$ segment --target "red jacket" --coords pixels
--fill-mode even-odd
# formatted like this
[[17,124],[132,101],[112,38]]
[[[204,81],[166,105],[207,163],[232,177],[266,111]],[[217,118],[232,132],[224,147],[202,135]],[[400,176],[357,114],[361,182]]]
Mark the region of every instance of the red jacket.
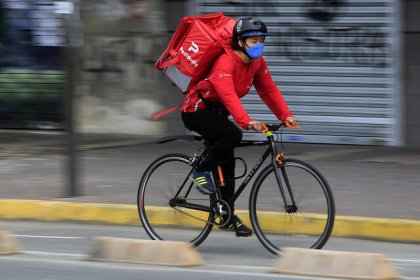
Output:
[[243,128],[248,129],[248,125],[251,120],[239,99],[249,93],[251,86],[254,86],[258,94],[278,119],[283,121],[288,117],[292,115],[282,95],[274,82],[268,69],[265,61],[261,56],[257,59],[252,59],[249,64],[244,63],[240,57],[232,51],[230,54],[224,53],[216,60],[207,78],[197,84],[196,89],[191,90],[187,95],[181,110],[184,112],[192,112],[205,107],[197,92],[200,91],[203,97],[208,100],[223,103],[237,124]]

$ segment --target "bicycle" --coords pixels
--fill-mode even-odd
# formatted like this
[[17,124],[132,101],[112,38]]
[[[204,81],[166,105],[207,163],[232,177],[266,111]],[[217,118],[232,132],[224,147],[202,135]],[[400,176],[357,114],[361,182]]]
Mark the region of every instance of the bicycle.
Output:
[[[248,173],[246,161],[239,157],[234,159],[244,164],[244,172],[234,180],[245,177],[230,201],[234,203],[261,167],[266,159],[271,155],[271,162],[259,172],[253,184],[249,199],[249,216],[253,230],[264,247],[273,254],[278,254],[283,246],[288,246],[321,249],[329,239],[333,228],[335,216],[335,206],[332,192],[325,178],[311,165],[303,161],[286,157],[282,137],[284,123],[265,124],[264,131],[267,140],[242,142],[239,147],[268,145],[267,148],[255,165]],[[197,148],[193,156],[177,153],[163,155],[152,162],[146,170],[140,180],[137,197],[137,206],[140,219],[147,234],[152,240],[166,240],[185,241],[197,246],[205,240],[215,225],[224,226],[232,215],[229,203],[221,199],[220,190],[207,196],[198,192],[190,177],[192,171],[207,153],[208,143],[204,142],[204,147]],[[166,137],[156,141],[156,143],[165,143],[176,140],[184,140],[192,142],[205,140],[200,136],[184,135]],[[215,183],[222,187],[225,179],[220,172],[220,167],[212,172]],[[280,141],[281,151],[279,154],[277,145]]]

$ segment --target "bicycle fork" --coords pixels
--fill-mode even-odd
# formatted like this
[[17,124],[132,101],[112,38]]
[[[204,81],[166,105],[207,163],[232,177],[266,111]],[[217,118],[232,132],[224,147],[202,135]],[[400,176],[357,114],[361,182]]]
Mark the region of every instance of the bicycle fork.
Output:
[[[272,156],[271,161],[276,180],[283,200],[284,206],[286,213],[290,214],[292,213],[296,213],[298,209],[297,208],[294,197],[293,192],[291,188],[290,182],[283,162],[284,158],[282,154],[278,154],[277,149],[273,140],[273,135],[266,135],[269,140],[271,152]],[[282,177],[287,188],[292,204],[289,204],[288,201],[287,196],[284,190],[282,179]],[[279,167],[281,171],[281,175],[279,171]]]

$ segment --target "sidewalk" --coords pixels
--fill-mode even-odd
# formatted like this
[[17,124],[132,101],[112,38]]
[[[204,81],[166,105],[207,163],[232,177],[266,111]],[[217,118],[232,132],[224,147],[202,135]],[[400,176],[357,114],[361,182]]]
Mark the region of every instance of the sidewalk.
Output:
[[[80,196],[71,198],[65,197],[68,184],[66,164],[68,160],[65,134],[57,134],[10,130],[0,132],[0,172],[2,180],[0,182],[0,218],[49,219],[45,209],[53,212],[56,218],[81,221],[138,224],[136,209],[136,199],[137,185],[142,172],[153,159],[162,154],[173,152],[190,153],[199,145],[181,141],[160,145],[152,143],[153,138],[130,135],[82,135],[78,140],[78,167]],[[334,192],[338,217],[335,234],[361,235],[371,238],[381,238],[407,241],[410,232],[420,240],[420,151],[393,147],[332,145],[285,143],[286,151],[289,157],[293,157],[307,161],[315,166],[327,178]],[[253,164],[263,148],[238,148],[237,154]],[[237,203],[237,208],[244,210],[243,215],[247,216],[249,185]],[[394,237],[389,238],[384,235],[387,230],[394,230]],[[18,199],[12,208],[9,199]],[[341,221],[353,221],[344,227]]]

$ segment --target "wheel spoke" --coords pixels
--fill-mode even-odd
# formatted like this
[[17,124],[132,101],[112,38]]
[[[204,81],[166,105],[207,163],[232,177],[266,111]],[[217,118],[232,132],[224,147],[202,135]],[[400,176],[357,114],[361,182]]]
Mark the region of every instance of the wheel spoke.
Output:
[[287,246],[309,248],[321,248],[329,238],[333,225],[335,213],[335,208],[332,194],[327,182],[318,171],[308,164],[297,160],[287,159],[281,169],[282,184],[287,200],[287,205],[284,205],[283,199],[271,166],[265,168],[257,178],[252,189],[250,199],[250,208],[251,220],[257,236],[263,245],[271,252],[277,254],[281,248]]
[[[173,154],[160,157],[152,163],[146,171],[139,185],[138,200],[138,205],[139,215],[145,230],[152,239],[169,240],[188,242],[198,245],[205,239],[211,230],[211,213],[200,210],[188,209],[188,206],[184,207],[170,207],[169,203],[180,188],[183,182],[185,182],[188,174],[191,169],[189,165],[189,157],[178,154]],[[193,188],[188,192],[190,185],[186,185],[179,194],[178,198],[186,198],[186,200],[201,205],[210,209],[210,200]]]

